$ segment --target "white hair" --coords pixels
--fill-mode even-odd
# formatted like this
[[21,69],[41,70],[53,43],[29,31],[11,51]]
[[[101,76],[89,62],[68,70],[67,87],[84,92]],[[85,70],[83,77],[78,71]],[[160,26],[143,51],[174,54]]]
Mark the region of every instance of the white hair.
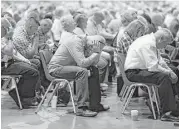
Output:
[[68,29],[70,25],[75,23],[74,19],[73,19],[72,15],[66,15],[62,17],[61,16],[60,21],[61,25],[63,30],[68,31]]

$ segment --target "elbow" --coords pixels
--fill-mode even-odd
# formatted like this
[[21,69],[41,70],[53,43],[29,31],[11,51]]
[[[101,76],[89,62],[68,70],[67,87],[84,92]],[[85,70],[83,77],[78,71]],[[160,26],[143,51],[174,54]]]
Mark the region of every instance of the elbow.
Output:
[[79,63],[78,61],[78,66],[84,68],[88,68],[86,67],[91,66],[87,64],[82,61],[80,61]]

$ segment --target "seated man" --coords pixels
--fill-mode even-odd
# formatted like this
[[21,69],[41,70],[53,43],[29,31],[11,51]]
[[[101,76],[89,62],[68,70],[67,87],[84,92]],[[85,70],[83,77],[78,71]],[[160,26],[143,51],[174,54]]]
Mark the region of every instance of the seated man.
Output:
[[[100,36],[89,36],[86,41],[82,38],[81,38],[72,32],[75,28],[75,23],[72,17],[70,16],[64,16],[61,20],[62,27],[65,32],[62,33],[65,33],[63,37],[60,41],[61,45],[58,48],[51,60],[48,67],[49,71],[50,74],[55,77],[60,78],[68,79],[72,79],[76,80],[77,90],[77,107],[78,105],[77,114],[75,115],[84,116],[96,116],[98,112],[94,112],[87,110],[91,107],[88,107],[89,97],[88,76],[88,72],[87,67],[96,65],[98,63],[100,55],[101,49],[98,47],[94,47],[93,50],[94,53],[90,54],[89,57],[85,57],[85,50],[86,44],[90,44],[95,43],[101,46],[100,42],[104,43],[106,41]],[[110,109],[108,108],[102,107],[104,111]]]
[[[49,84],[50,83],[45,80],[45,76],[42,68],[41,63],[39,59],[41,57],[37,56],[38,54],[38,47],[41,41],[34,39],[34,35],[37,31],[38,28],[40,24],[34,17],[29,17],[31,18],[26,19],[24,25],[20,26],[19,26],[16,28],[15,28],[13,36],[13,43],[18,52],[23,56],[31,61],[32,65],[38,70],[40,71],[41,82],[44,87],[47,87]],[[39,90],[39,88],[36,89]]]
[[[1,20],[1,71],[3,75],[22,75],[17,85],[19,93],[23,108],[26,108],[30,106],[37,106],[38,104],[38,102],[34,99],[35,95],[35,91],[36,87],[39,87],[40,83],[40,77],[39,73],[31,64],[29,60],[25,58],[18,52],[14,48],[12,41],[9,40],[9,34],[12,33],[8,31],[11,26],[7,19],[3,18]],[[15,88],[9,91],[9,95],[13,98],[17,105],[19,106],[18,99],[17,97]]]
[[[103,12],[96,12],[88,19],[87,24],[86,33],[91,36],[94,35],[100,35],[104,37],[106,39],[112,40],[114,37],[115,36],[111,34],[106,32],[104,28],[102,28],[102,24],[103,24],[102,22],[105,18],[103,14],[101,13]],[[104,83],[102,82],[104,82],[107,71],[108,65],[111,64],[111,52],[113,53],[110,48],[107,45],[103,48],[105,51],[103,50],[100,57],[100,60],[97,66],[99,68],[100,80],[101,86],[107,87],[108,85]],[[106,48],[105,47],[108,47],[109,49],[105,49]],[[107,51],[108,50],[110,51]]]
[[173,41],[173,36],[169,30],[167,29],[159,29],[156,33],[152,33],[141,37],[135,40],[129,48],[126,59],[125,64],[125,69],[126,75],[129,80],[134,82],[149,83],[155,84],[159,86],[159,96],[161,104],[161,113],[162,115],[161,120],[166,121],[175,121],[179,120],[176,116],[178,115],[176,113],[175,115],[176,107],[176,103],[173,91],[172,84],[176,83],[178,79],[177,75],[169,68],[160,55],[158,51],[158,49],[160,49],[164,48],[170,43]]
[[34,42],[39,42],[38,47],[38,51],[35,53],[39,53],[40,50],[49,49],[51,48],[47,45],[49,45],[48,43],[48,39],[50,38],[47,34],[50,30],[52,26],[52,21],[49,19],[43,19],[40,21],[40,25],[38,29],[38,30],[35,35],[34,40],[37,40]]
[[32,59],[33,57],[36,53],[38,48],[39,42],[40,41],[35,40],[34,42],[33,39],[34,33],[36,32],[40,24],[35,18],[32,17],[30,18],[25,21],[25,25],[20,26],[18,27],[14,30],[13,41],[14,45],[19,53],[23,55],[24,57],[28,59]]

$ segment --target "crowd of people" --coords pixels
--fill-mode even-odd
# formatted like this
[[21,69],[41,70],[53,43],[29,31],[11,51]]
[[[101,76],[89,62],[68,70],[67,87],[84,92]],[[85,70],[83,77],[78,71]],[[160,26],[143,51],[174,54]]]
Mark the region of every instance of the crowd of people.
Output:
[[[17,2],[2,2],[1,15],[1,73],[7,75],[22,75],[18,83],[18,88],[23,108],[27,108],[38,105],[37,93],[49,86],[50,82],[46,79],[39,54],[40,50],[49,50],[54,54],[48,65],[49,74],[56,78],[61,78],[69,80],[75,80],[77,88],[77,111],[76,115],[91,117],[96,116],[101,111],[105,111],[109,110],[109,106],[101,104],[101,96],[106,94],[102,93],[108,85],[113,79],[111,78],[117,78],[117,94],[120,98],[120,93],[124,83],[123,79],[120,72],[120,65],[118,61],[119,56],[123,56],[125,59],[124,69],[127,77],[130,81],[145,83],[150,83],[158,85],[158,89],[161,106],[161,120],[166,121],[179,121],[179,106],[176,105],[179,100],[179,47],[179,9],[177,5],[166,2],[99,2],[91,4],[80,1],[75,3],[65,2],[37,2],[32,4]],[[9,93],[19,107],[15,89],[12,89]],[[146,90],[138,88],[135,92],[135,96],[141,96]],[[96,76],[96,81],[92,89],[90,76]]]

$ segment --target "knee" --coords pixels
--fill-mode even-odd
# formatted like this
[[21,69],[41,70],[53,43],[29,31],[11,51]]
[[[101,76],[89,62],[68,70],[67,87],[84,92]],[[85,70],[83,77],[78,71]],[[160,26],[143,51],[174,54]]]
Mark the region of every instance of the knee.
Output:
[[106,68],[108,65],[109,64],[107,60],[106,60],[101,57],[100,58],[100,59],[98,63],[97,62],[97,67],[100,69]]
[[170,78],[167,74],[161,73],[160,72],[160,76],[159,80],[160,82],[164,81],[164,83],[172,83]]
[[27,73],[29,75],[37,78],[40,77],[40,74],[38,70],[33,69],[29,69]]
[[111,55],[110,54],[106,52],[102,52],[101,55],[101,57],[108,61],[109,63],[111,60]]

